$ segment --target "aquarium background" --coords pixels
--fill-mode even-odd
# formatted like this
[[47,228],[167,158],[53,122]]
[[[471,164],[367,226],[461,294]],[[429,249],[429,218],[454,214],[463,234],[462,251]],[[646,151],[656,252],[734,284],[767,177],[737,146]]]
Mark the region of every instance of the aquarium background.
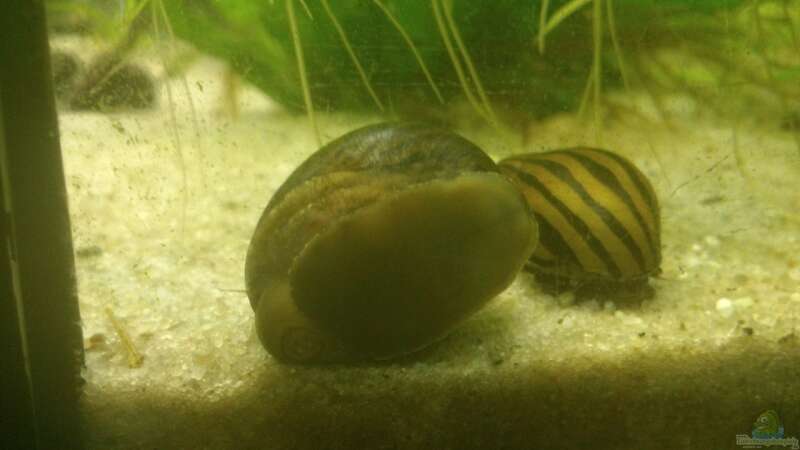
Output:
[[[768,409],[777,411],[787,437],[800,435],[800,339],[800,215],[800,7],[793,1],[360,1],[47,1],[86,353],[82,407],[87,448],[736,448],[736,434],[750,435],[755,420]],[[653,298],[633,305],[610,300],[576,301],[572,294],[546,295],[528,273],[520,273],[512,286],[447,338],[424,351],[392,362],[326,367],[281,366],[262,349],[253,329],[253,314],[243,289],[244,256],[255,224],[269,198],[294,168],[319,146],[361,125],[395,119],[423,120],[446,126],[477,143],[496,160],[517,153],[586,145],[610,148],[633,161],[651,179],[661,202],[663,262]]]

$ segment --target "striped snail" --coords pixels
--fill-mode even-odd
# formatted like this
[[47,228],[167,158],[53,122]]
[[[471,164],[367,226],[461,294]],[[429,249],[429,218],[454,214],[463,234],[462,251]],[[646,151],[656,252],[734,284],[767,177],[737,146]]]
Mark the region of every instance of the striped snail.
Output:
[[247,292],[256,317],[256,329],[263,346],[279,360],[298,363],[317,363],[385,359],[417,350],[445,336],[453,327],[507,287],[533,251],[538,239],[538,227],[521,193],[498,170],[493,161],[475,145],[454,133],[420,124],[386,123],[360,128],[325,145],[300,165],[274,194],[258,222],[248,250],[245,271]]
[[539,244],[526,267],[535,274],[538,282],[547,290],[557,293],[574,288],[578,297],[595,296],[611,296],[619,298],[645,298],[654,295],[648,283],[649,277],[660,273],[661,254],[659,205],[654,190],[644,174],[625,158],[606,150],[582,147],[516,155],[499,162],[500,170],[514,181],[524,194],[536,216],[541,234]]

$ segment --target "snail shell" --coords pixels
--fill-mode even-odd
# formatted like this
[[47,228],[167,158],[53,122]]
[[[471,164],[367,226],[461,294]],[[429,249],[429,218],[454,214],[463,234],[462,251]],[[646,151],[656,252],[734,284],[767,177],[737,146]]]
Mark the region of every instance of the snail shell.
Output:
[[531,153],[514,156],[499,162],[500,170],[511,178],[523,192],[537,219],[541,235],[539,245],[531,257],[528,267],[549,290],[557,292],[570,288],[579,288],[579,294],[610,294],[620,297],[648,297],[653,293],[647,283],[650,276],[660,273],[661,254],[659,205],[654,190],[644,174],[625,158],[606,150],[580,147],[540,153]]
[[318,150],[295,170],[273,196],[259,220],[248,250],[245,270],[247,291],[256,316],[256,328],[261,342],[272,355],[283,361],[312,363],[383,359],[417,350],[446,335],[457,324],[507,287],[533,251],[538,237],[537,225],[521,193],[500,173],[491,159],[475,145],[451,132],[419,124],[387,123],[362,128],[344,135]]

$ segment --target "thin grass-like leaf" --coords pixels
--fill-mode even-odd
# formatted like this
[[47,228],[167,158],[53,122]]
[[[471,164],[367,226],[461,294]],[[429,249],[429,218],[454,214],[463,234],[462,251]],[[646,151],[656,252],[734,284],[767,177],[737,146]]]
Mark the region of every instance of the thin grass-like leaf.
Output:
[[616,25],[613,4],[613,0],[606,0],[607,10],[607,18],[609,31],[617,60],[618,62],[620,74],[622,78],[623,84],[627,92],[631,91],[627,72],[616,29]]
[[305,0],[299,0],[300,3],[303,7],[306,13],[310,20],[314,20],[312,13]]
[[788,1],[782,1],[782,13],[786,22],[795,50],[800,54],[800,38],[798,37],[798,33],[795,27],[794,21],[790,12],[788,4]]
[[585,113],[589,100],[592,89],[594,73],[593,71],[590,71],[581,97],[581,100],[578,111],[578,117],[582,119],[585,117]]
[[[189,105],[193,128],[199,145],[201,145],[199,124],[198,117],[187,79],[182,73],[180,77],[183,90]],[[152,0],[158,3],[162,19],[163,19],[169,38],[168,44],[170,49],[170,52],[173,57],[176,52],[174,43],[177,41],[165,7],[162,0]]]
[[[184,240],[186,227],[186,214],[188,202],[188,177],[181,137],[177,125],[177,115],[175,109],[175,102],[173,93],[171,88],[171,84],[167,80],[164,84],[167,92],[168,102],[168,109],[170,116],[170,128],[174,139],[176,152],[178,157],[182,188],[181,193],[182,201],[180,225],[181,229],[181,243]],[[153,24],[156,40],[160,45],[162,38],[158,18],[157,6],[154,1],[151,1],[151,19]],[[161,53],[162,52],[158,52],[162,60],[162,65],[167,66]]]
[[537,38],[538,50],[540,54],[544,54],[545,50],[545,28],[547,20],[547,16],[549,8],[549,0],[541,0],[539,19],[538,33]]
[[127,30],[133,23],[139,15],[144,9],[146,7],[151,3],[151,0],[142,0],[144,1],[137,2],[131,9],[130,13],[125,15],[126,19],[124,25]]
[[444,22],[440,8],[439,0],[431,0],[433,10],[438,29],[445,45],[447,51],[460,82],[463,91],[468,101],[478,114],[488,121],[491,122],[488,116],[476,99],[469,86],[457,55],[454,49]]
[[445,17],[460,53],[468,70],[482,104],[491,122],[496,125],[497,120],[488,98],[486,94],[474,65],[460,34],[452,15],[452,0],[443,0]]
[[374,90],[360,62],[351,45],[343,28],[330,8],[328,0],[322,0],[322,5],[337,31],[344,47],[347,51],[365,87],[380,111],[384,112],[384,107],[378,96]]
[[429,71],[427,66],[421,56],[421,55],[408,34],[402,26],[380,0],[373,0],[374,2],[384,13],[403,38],[409,47],[418,63],[431,87],[440,103],[444,105],[444,100]]
[[593,0],[572,0],[557,10],[547,22],[547,24],[540,30],[539,37],[541,41],[540,45],[544,48],[544,41],[547,34],[558,26],[562,22],[578,10]]
[[594,5],[592,22],[593,24],[593,63],[592,67],[594,75],[593,80],[594,121],[595,135],[598,145],[601,141],[601,105],[602,83],[602,69],[603,9],[602,0],[594,0]]
[[321,135],[320,135],[314,112],[310,89],[307,76],[302,47],[293,4],[294,0],[286,0],[286,5],[287,15],[290,26],[298,67],[299,74],[307,113],[310,125],[315,135],[318,147],[322,145]]

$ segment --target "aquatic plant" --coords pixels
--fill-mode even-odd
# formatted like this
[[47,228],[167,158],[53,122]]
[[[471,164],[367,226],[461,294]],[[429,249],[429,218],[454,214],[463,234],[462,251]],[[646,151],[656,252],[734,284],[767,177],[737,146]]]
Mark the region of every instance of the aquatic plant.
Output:
[[[399,117],[422,116],[446,122],[456,105],[468,104],[468,110],[490,123],[512,125],[563,111],[591,112],[598,126],[607,98],[603,93],[622,87],[644,89],[659,109],[665,95],[680,91],[723,113],[730,110],[731,103],[748,104],[766,95],[788,115],[794,106],[786,99],[797,98],[800,74],[800,7],[786,0],[667,0],[661,1],[577,0],[503,0],[455,1],[340,0],[336,1],[278,0],[259,2],[247,0],[141,0],[128,2],[123,15],[127,24],[135,24],[134,15],[146,14],[154,30],[159,21],[162,37],[172,33],[203,51],[227,61],[236,72],[289,110],[308,113],[313,121],[314,110],[362,111]],[[723,95],[721,86],[736,86],[737,95]]]

